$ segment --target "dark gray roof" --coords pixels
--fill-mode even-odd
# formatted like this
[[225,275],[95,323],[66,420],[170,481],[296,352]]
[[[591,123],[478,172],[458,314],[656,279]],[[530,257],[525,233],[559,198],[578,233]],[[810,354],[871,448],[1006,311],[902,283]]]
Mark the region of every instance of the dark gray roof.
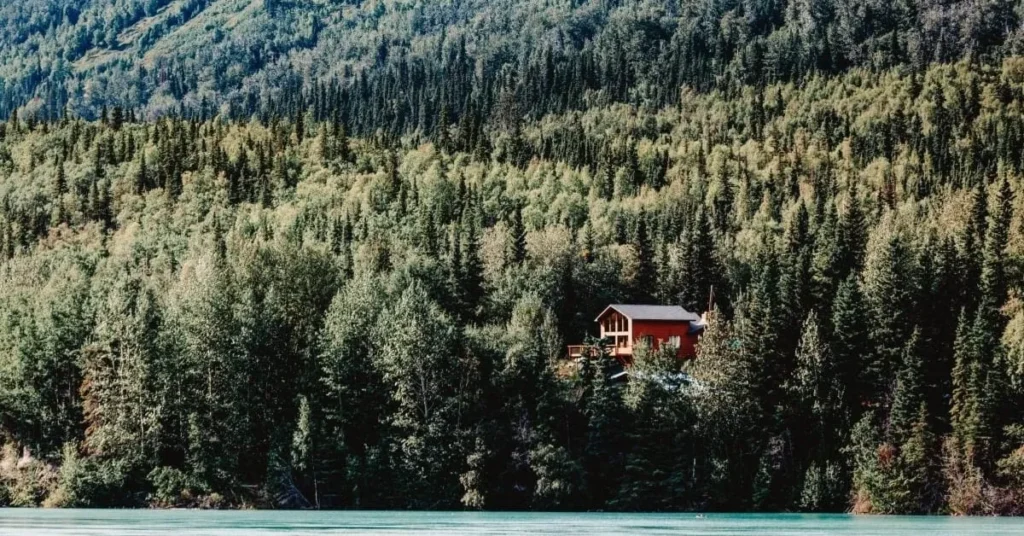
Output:
[[596,318],[599,319],[603,316],[610,310],[614,310],[631,319],[636,320],[671,321],[699,321],[700,317],[696,314],[688,311],[679,306],[662,305],[614,304],[609,306]]

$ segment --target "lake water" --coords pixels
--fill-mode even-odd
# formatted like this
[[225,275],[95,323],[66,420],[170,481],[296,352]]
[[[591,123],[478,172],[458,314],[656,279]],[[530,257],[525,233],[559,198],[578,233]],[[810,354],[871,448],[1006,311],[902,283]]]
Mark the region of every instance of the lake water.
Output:
[[257,511],[57,510],[0,509],[0,536],[56,536],[79,535],[102,536],[240,536],[299,535],[322,536],[337,534],[416,535],[482,534],[487,535],[521,534],[571,536],[580,534],[594,536],[627,534],[652,535],[678,534],[719,536],[736,534],[783,535],[973,536],[1024,535],[1024,518],[883,517],[838,515],[799,515],[711,514],[701,517],[695,514],[514,513],[367,512],[363,511],[331,512]]

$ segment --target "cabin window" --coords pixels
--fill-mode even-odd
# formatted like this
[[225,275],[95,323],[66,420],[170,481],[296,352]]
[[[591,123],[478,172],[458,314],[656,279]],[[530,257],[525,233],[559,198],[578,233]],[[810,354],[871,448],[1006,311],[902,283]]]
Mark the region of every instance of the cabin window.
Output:
[[669,336],[667,345],[678,349],[681,345],[681,337],[677,335]]
[[628,320],[623,316],[617,313],[610,313],[601,323],[605,333],[620,333],[628,331]]

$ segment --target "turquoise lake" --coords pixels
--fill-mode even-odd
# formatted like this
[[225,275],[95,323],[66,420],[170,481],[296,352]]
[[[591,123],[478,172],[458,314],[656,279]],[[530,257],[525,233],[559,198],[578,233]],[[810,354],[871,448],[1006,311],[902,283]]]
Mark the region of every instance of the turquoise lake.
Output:
[[488,535],[525,534],[566,536],[580,534],[588,536],[635,534],[731,535],[736,534],[785,535],[970,536],[1024,535],[1024,518],[881,517],[840,515],[737,514],[627,514],[581,513],[507,513],[379,512],[351,511],[345,512],[134,510],[52,510],[0,509],[0,536],[51,536],[74,535],[107,536],[159,536],[182,535],[209,536],[327,535],[340,534],[415,535],[483,534]]

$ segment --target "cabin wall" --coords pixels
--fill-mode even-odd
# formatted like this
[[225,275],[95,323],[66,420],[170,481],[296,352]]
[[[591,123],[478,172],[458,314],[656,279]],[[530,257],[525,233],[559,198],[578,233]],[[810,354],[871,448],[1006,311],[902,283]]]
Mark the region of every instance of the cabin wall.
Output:
[[632,335],[634,341],[649,335],[652,339],[652,347],[657,350],[662,342],[667,343],[671,336],[680,336],[679,357],[693,357],[695,353],[696,335],[689,335],[689,322],[647,321],[634,320]]

